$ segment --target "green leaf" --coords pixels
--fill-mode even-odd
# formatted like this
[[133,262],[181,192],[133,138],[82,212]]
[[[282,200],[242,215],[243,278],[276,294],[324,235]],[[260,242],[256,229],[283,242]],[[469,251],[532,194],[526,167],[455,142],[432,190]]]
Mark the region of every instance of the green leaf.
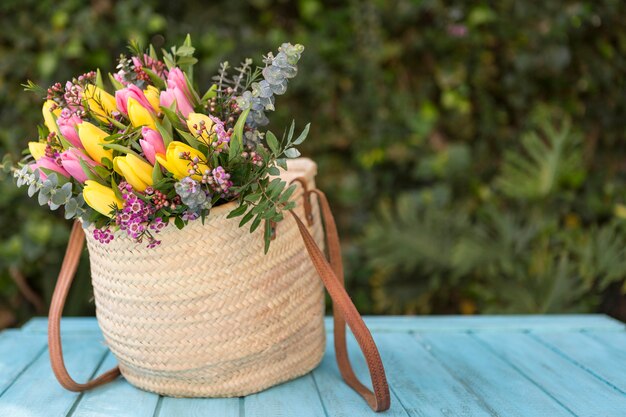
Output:
[[158,89],[165,90],[166,88],[166,84],[164,80],[150,69],[145,67],[142,67],[142,69],[150,78],[155,87],[160,88]]
[[184,221],[179,217],[175,217],[174,223],[176,227],[180,230],[181,229],[185,226]]
[[135,156],[145,162],[148,162],[136,152],[129,148],[125,146],[118,144],[102,144],[102,147],[106,149],[110,149],[115,150],[124,154],[131,154]]
[[252,233],[257,229],[260,224],[262,220],[262,215],[260,214],[259,213],[253,221],[250,227],[250,233]]
[[267,173],[270,175],[276,176],[280,175],[280,170],[275,166],[271,166],[267,169]]
[[176,51],[176,55],[179,56],[192,56],[195,51],[195,47],[190,46],[182,45],[184,46],[179,46]]
[[123,197],[118,187],[118,185],[113,176],[111,176],[111,187],[114,192],[114,193],[119,200],[122,201],[123,201]]
[[156,183],[163,178],[163,176],[160,165],[158,161],[155,161],[155,163],[152,172],[152,176],[153,184]]
[[291,143],[291,139],[292,140],[295,128],[295,120],[292,120],[289,131],[287,137],[287,143]]
[[230,212],[227,216],[227,218],[232,218],[237,217],[244,214],[248,208],[247,204],[241,204],[240,206]]
[[279,151],[279,145],[278,141],[276,137],[271,131],[267,131],[265,137],[267,143],[270,149],[274,155],[277,155]]
[[254,216],[254,212],[253,214],[251,211],[247,213],[246,214],[242,219],[239,224],[239,227],[241,227],[251,220]]
[[310,127],[310,123],[308,123],[300,134],[293,143],[293,145],[299,145],[307,138],[309,131]]
[[179,117],[175,111],[166,107],[162,106],[160,106],[161,109],[167,118],[174,128],[179,129],[185,129],[185,126],[181,121]]
[[217,85],[215,84],[213,84],[207,91],[203,96],[201,100],[202,103],[206,103],[208,100],[217,96]]
[[298,186],[295,184],[293,184],[284,191],[281,195],[279,201],[279,203],[286,203],[290,198]]
[[101,72],[99,68],[96,71],[96,86],[103,90],[105,90]]
[[265,221],[264,236],[264,253],[268,252],[273,234],[273,231],[272,222],[268,220]]
[[164,145],[166,149],[173,140],[172,132],[171,128],[172,128],[171,124],[167,118],[163,120],[156,122],[156,126],[158,131],[163,139]]
[[285,170],[288,170],[287,162],[285,158],[279,158],[276,160],[276,164],[281,168]]
[[82,169],[86,176],[89,180],[93,180],[103,185],[107,184],[98,176],[94,174],[92,170],[82,158],[78,158],[78,161]]
[[191,134],[185,131],[180,129],[176,129],[180,136],[191,146],[196,149],[200,148],[201,143],[198,139]]
[[292,159],[295,158],[299,157],[301,154],[296,148],[288,148],[290,149],[286,149],[284,153],[287,157]]
[[240,155],[242,151],[243,147],[243,132],[246,120],[251,109],[247,109],[240,115],[234,127],[234,131],[230,139],[229,147],[230,145],[229,154],[229,161],[231,161]]
[[124,86],[119,82],[115,79],[111,73],[108,73],[109,79],[115,90],[119,90],[124,88]]
[[262,195],[261,193],[252,193],[254,194],[249,194],[244,197],[244,201],[250,202],[254,202],[260,199]]

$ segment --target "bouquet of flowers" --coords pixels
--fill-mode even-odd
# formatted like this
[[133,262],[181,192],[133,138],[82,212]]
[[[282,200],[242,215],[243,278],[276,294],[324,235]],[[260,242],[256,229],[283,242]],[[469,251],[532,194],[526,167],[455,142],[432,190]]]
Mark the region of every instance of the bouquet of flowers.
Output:
[[99,70],[86,73],[63,84],[57,82],[46,90],[29,81],[24,87],[45,97],[43,107],[44,125],[38,128],[39,140],[29,142],[26,155],[15,170],[18,186],[27,186],[29,196],[37,196],[39,203],[55,210],[63,205],[66,219],[79,218],[86,227],[91,225],[94,238],[103,243],[111,242],[114,230],[124,230],[135,242],[145,242],[150,248],[159,245],[158,232],[171,223],[182,229],[189,221],[206,218],[214,206],[232,201],[239,203],[228,217],[242,216],[240,226],[250,223],[250,232],[265,224],[265,247],[267,251],[271,237],[271,223],[283,220],[283,211],[295,207],[289,199],[294,190],[278,177],[280,167],[286,169],[286,159],[300,156],[296,146],[305,141],[309,128],[308,124],[298,136],[294,138],[294,122],[280,140],[271,131],[262,129],[269,123],[266,112],[274,110],[275,97],[286,92],[289,79],[296,76],[298,62],[304,49],[303,45],[281,44],[276,55],[271,52],[264,56],[263,66],[253,66],[253,59],[247,59],[233,70],[227,62],[222,63],[212,85],[205,90],[196,89],[193,78],[194,50],[188,35],[183,45],[159,53],[151,46],[145,50],[136,43],[130,45],[131,56],[121,55],[115,72],[107,75],[113,90],[107,88]]

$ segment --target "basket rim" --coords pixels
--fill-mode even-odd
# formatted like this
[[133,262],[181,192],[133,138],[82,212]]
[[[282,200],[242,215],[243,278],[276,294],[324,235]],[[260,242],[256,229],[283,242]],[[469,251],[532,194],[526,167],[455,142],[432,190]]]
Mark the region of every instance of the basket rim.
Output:
[[[292,159],[287,160],[287,170],[281,169],[281,173],[279,176],[288,183],[299,177],[305,177],[308,183],[309,182],[313,181],[317,173],[317,164],[312,159],[304,157]],[[214,216],[225,216],[229,212],[233,210],[237,205],[237,201],[231,201],[211,208],[210,213],[206,220]],[[84,230],[91,232],[96,229],[93,224],[85,227],[82,219],[78,219],[83,226]]]

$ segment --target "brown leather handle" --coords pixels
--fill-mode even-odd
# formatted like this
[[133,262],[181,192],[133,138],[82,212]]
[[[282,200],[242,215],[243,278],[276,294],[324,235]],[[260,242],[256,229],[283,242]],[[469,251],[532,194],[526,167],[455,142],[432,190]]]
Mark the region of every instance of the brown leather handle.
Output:
[[[318,196],[323,220],[325,224],[325,232],[329,263],[302,221],[292,210],[291,213],[296,222],[308,253],[333,302],[335,354],[340,372],[347,384],[363,397],[374,411],[384,411],[390,408],[390,394],[383,364],[379,353],[371,334],[351,300],[345,289],[340,243],[335,221],[325,194],[316,189],[309,191],[305,188],[304,193],[305,201],[309,200],[311,192]],[[347,351],[345,326],[347,322],[365,358],[369,371],[373,388],[373,392],[360,382],[353,371]]]
[[[351,300],[344,287],[343,269],[339,239],[334,218],[325,195],[319,190],[305,190],[307,220],[310,216],[310,194],[314,193],[318,196],[326,233],[326,241],[330,263],[329,263],[302,221],[295,213],[291,211],[314,266],[333,300],[334,314],[334,337],[336,357],[340,371],[346,383],[364,398],[374,411],[386,411],[390,405],[390,394],[381,358],[371,335]],[[85,238],[81,225],[77,220],[73,226],[65,256],[54,291],[49,312],[48,331],[48,340],[51,365],[56,378],[64,388],[76,392],[88,390],[114,380],[120,373],[119,368],[115,367],[87,383],[78,383],[71,378],[65,366],[62,350],[60,324],[63,308],[78,265]],[[372,381],[373,392],[360,382],[352,369],[347,351],[345,326],[346,322],[352,331],[365,357]]]
[[48,341],[51,366],[56,378],[63,387],[71,391],[78,392],[99,386],[115,379],[120,373],[119,368],[115,367],[96,378],[86,383],[79,383],[72,379],[67,370],[64,361],[61,342],[60,325],[61,318],[66,299],[76,271],[84,244],[85,236],[80,223],[75,221],[71,233],[63,262],[53,294],[49,311],[48,328]]

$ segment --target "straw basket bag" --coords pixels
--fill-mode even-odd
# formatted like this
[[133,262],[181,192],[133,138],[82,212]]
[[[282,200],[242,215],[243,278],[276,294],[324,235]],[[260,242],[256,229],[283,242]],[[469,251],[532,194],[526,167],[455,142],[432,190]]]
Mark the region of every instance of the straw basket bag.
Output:
[[[299,204],[276,228],[268,254],[263,253],[263,235],[239,228],[237,219],[227,219],[228,213],[236,207],[234,202],[213,208],[204,225],[200,220],[192,221],[181,230],[167,226],[160,235],[161,245],[152,250],[136,244],[123,233],[117,233],[109,244],[101,244],[75,222],[51,304],[49,319],[49,345],[52,368],[59,382],[69,390],[82,391],[113,380],[121,373],[130,383],[142,389],[169,396],[200,397],[230,397],[251,394],[302,375],[316,367],[324,354],[325,342],[324,317],[324,286],[328,290],[335,307],[335,345],[338,364],[343,377],[377,412],[389,408],[389,391],[380,357],[369,332],[344,289],[339,242],[334,221],[325,196],[315,188],[316,165],[309,159],[290,160],[289,169],[280,175],[284,180],[301,184],[291,198]],[[116,367],[84,385],[73,381],[64,366],[60,335],[60,317],[87,235],[97,319],[107,345],[120,364]],[[353,373],[347,354],[345,334],[346,321],[353,332],[366,358],[372,379],[373,392],[359,382]],[[322,250],[326,246],[328,261]]]

